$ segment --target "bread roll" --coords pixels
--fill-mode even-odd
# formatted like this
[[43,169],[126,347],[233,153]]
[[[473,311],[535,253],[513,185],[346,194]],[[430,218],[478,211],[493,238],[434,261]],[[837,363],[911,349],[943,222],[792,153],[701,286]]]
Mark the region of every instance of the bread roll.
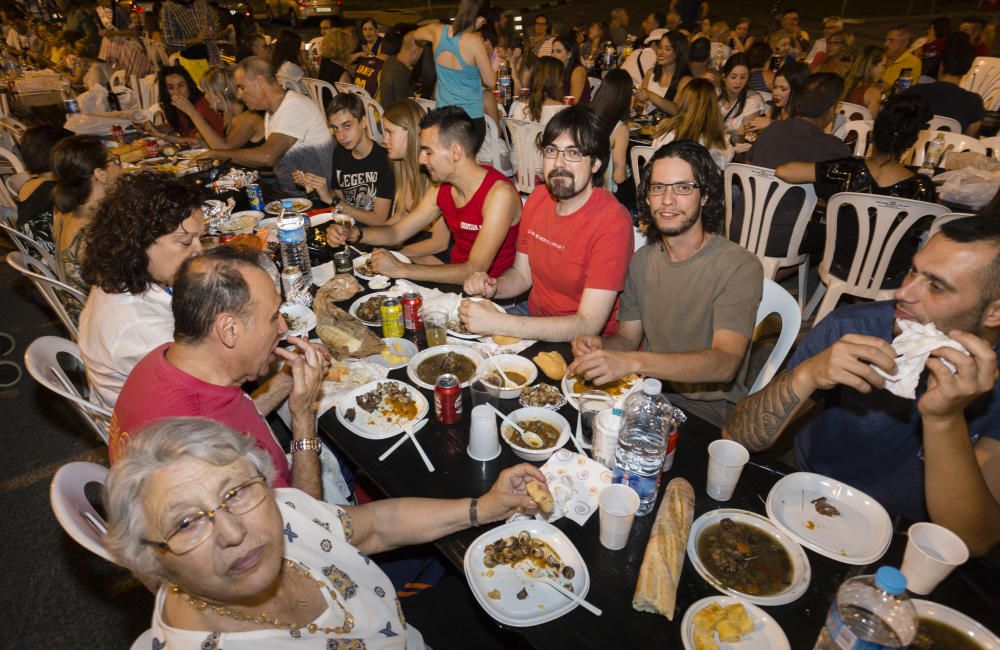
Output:
[[552,510],[554,506],[554,500],[549,490],[543,485],[535,481],[527,481],[526,488],[528,494],[537,504],[543,516],[547,519],[551,516]]
[[492,338],[495,344],[503,346],[504,345],[511,345],[520,342],[521,340],[519,337],[502,335],[493,335]]
[[668,485],[654,522],[641,566],[632,603],[634,610],[662,614],[672,621],[675,610],[676,595],[685,555],[687,541],[693,521],[695,494],[689,482],[682,478],[675,478]]
[[564,358],[558,352],[552,351],[550,352],[541,352],[536,355],[533,360],[548,378],[557,381],[561,380],[566,372],[567,364]]

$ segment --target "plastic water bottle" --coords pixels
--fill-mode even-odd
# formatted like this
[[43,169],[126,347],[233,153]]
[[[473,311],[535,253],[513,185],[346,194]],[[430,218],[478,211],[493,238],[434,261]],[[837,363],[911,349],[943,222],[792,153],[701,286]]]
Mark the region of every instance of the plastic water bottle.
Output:
[[613,482],[630,485],[640,496],[640,503],[637,515],[649,514],[655,505],[661,473],[670,433],[675,424],[672,416],[673,408],[667,399],[661,395],[662,383],[655,379],[644,379],[641,391],[632,394],[625,402],[623,422],[616,449]]
[[854,577],[842,583],[830,608],[825,625],[816,642],[813,650],[876,650],[884,648],[907,648],[915,638],[918,627],[918,616],[906,593],[906,578],[897,568],[883,566],[878,569],[875,575],[865,575]]
[[939,132],[926,146],[926,151],[924,161],[918,172],[929,176],[933,174],[936,166],[940,164],[940,159],[946,148],[945,136]]
[[499,71],[499,85],[500,95],[499,99],[505,110],[509,112],[513,99],[513,86],[512,69],[507,59],[504,59]]
[[310,286],[312,282],[311,265],[306,240],[305,220],[302,215],[295,213],[285,213],[278,222],[280,249],[283,269],[286,273],[291,269],[296,268],[300,271],[306,287]]

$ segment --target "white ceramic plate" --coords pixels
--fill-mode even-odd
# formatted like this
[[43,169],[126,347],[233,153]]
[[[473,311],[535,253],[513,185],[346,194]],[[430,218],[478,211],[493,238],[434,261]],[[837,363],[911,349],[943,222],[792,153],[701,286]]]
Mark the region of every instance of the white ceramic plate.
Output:
[[[419,387],[432,390],[436,387],[420,379],[417,375],[416,370],[423,361],[433,356],[450,352],[463,355],[471,360],[475,369],[484,360],[481,354],[471,347],[466,345],[449,345],[433,346],[425,349],[413,356],[407,366],[407,374],[410,380]],[[474,372],[468,380],[461,383],[462,388],[468,387],[476,373]]]
[[303,337],[316,327],[318,322],[316,314],[309,308],[303,305],[296,303],[283,303],[279,309],[285,318],[289,328],[286,336],[296,336]]
[[[561,382],[561,389],[569,404],[579,410],[579,402],[573,391],[573,384],[576,377],[565,374]],[[619,395],[612,395],[612,399],[616,400],[620,397],[624,397],[641,388],[643,376],[636,374],[636,378],[628,388]],[[601,390],[598,386],[593,390]]]
[[[376,276],[372,275],[367,275],[360,272],[359,267],[363,264],[370,258],[370,254],[364,254],[353,259],[354,273],[357,277],[370,282]],[[411,262],[409,258],[402,254],[396,251],[389,251],[396,259],[403,263],[410,264]]]
[[[487,613],[500,623],[514,627],[529,627],[553,620],[576,608],[577,604],[551,587],[524,576],[520,569],[506,566],[498,566],[488,570],[483,563],[484,548],[499,539],[527,531],[534,537],[542,538],[556,551],[561,561],[576,571],[571,581],[574,593],[586,597],[590,584],[589,572],[577,549],[562,531],[548,523],[537,520],[523,520],[500,525],[488,531],[475,540],[467,550],[464,559],[464,567],[467,580],[476,599]],[[527,598],[520,600],[515,596],[523,587],[527,592]],[[489,592],[499,592],[500,599],[489,598]],[[560,577],[559,583],[565,585],[567,581]]]
[[[787,604],[796,600],[807,590],[811,579],[811,569],[807,556],[801,547],[785,533],[780,530],[768,519],[750,511],[724,508],[710,511],[700,517],[693,523],[687,544],[687,553],[696,570],[709,584],[721,592],[759,605],[767,606]],[[725,518],[729,518],[735,522],[753,526],[768,534],[782,545],[791,558],[793,574],[791,584],[781,592],[765,596],[746,594],[724,586],[711,573],[701,560],[697,552],[698,540],[702,532],[708,527],[718,523]]]
[[[783,531],[805,547],[832,559],[854,565],[868,565],[878,560],[886,552],[892,537],[892,523],[885,509],[872,497],[836,480],[815,473],[800,472],[786,475],[773,486],[767,498],[766,507],[768,517]],[[835,516],[826,516],[818,513],[812,501],[824,496],[828,503],[836,508],[840,514]]]
[[374,354],[369,356],[366,360],[371,363],[387,368],[391,370],[404,367],[408,364],[410,359],[418,353],[418,348],[414,343],[406,339],[390,337],[382,339],[390,353],[405,356],[407,360],[395,363],[389,361],[386,357],[381,354]]
[[918,617],[929,619],[945,624],[964,634],[966,638],[978,644],[982,650],[1000,650],[1000,639],[983,625],[962,613],[940,604],[920,599],[914,599],[910,602],[914,604]]
[[366,325],[371,326],[381,326],[381,316],[378,321],[370,321],[362,319],[356,314],[359,306],[369,299],[379,295],[393,296],[398,298],[401,294],[386,292],[377,292],[363,295],[355,300],[350,306],[348,311],[350,315],[357,318]]
[[313,204],[311,200],[303,198],[292,198],[290,199],[284,199],[277,201],[272,201],[265,206],[265,212],[274,215],[279,215],[283,207],[287,211],[304,212],[312,208]]
[[[376,410],[375,414],[369,413],[357,405],[356,397],[361,394],[370,392],[376,388],[378,383],[385,383],[390,382],[407,388],[417,405],[417,414],[411,421],[415,423],[425,417],[429,408],[426,398],[415,388],[404,382],[386,379],[370,382],[351,391],[342,397],[336,406],[336,415],[338,419],[346,428],[362,437],[377,440],[387,438],[403,432],[403,423],[392,417],[388,417]],[[347,418],[346,411],[351,408],[355,409],[355,417],[353,421]]]
[[714,602],[724,607],[738,602],[743,605],[748,616],[754,624],[754,630],[736,643],[724,643],[715,638],[721,650],[790,650],[790,644],[780,625],[759,607],[748,602],[729,596],[717,596],[702,599],[693,604],[686,610],[681,625],[681,639],[686,650],[694,650],[694,615],[703,608]]

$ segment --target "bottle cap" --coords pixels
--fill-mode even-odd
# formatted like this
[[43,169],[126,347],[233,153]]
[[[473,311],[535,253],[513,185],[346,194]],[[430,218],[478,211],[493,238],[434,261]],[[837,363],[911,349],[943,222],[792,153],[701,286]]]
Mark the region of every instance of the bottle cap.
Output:
[[647,378],[643,382],[643,392],[648,395],[655,395],[662,392],[662,384],[659,379]]
[[881,566],[875,574],[876,584],[879,588],[892,595],[898,596],[905,592],[907,583],[906,578],[898,569],[888,566]]

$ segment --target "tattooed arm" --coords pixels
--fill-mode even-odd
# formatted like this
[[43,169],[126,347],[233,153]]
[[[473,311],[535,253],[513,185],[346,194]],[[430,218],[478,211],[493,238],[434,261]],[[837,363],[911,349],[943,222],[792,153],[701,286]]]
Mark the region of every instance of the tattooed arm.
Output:
[[872,336],[848,334],[829,347],[804,361],[793,369],[782,372],[761,390],[747,397],[737,405],[722,432],[723,437],[738,441],[752,451],[760,451],[771,446],[790,423],[807,410],[813,403],[811,397],[816,390],[828,390],[841,385],[866,393],[884,387],[884,379],[873,370],[872,363],[891,374],[895,372],[894,351],[886,341]]

